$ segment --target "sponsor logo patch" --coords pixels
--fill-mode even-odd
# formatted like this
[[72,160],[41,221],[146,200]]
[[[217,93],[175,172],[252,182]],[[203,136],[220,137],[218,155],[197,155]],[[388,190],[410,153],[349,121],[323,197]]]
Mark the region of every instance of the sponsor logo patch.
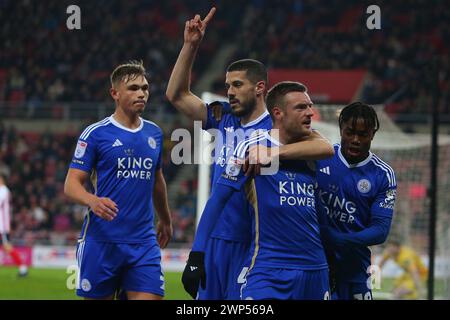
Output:
[[88,144],[87,143],[87,142],[79,140],[77,144],[76,151],[75,149],[75,154],[74,154],[76,158],[82,158],[84,155]]
[[242,165],[240,160],[235,157],[230,157],[230,158],[227,164],[225,171],[228,176],[236,177],[239,173]]

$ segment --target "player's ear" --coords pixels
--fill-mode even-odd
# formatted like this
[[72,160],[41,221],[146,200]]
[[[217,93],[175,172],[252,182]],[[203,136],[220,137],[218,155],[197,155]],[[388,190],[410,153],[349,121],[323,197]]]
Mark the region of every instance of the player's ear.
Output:
[[275,105],[272,109],[272,113],[275,119],[279,119],[281,117],[282,113],[282,109],[280,107],[276,106]]
[[264,95],[265,90],[266,86],[266,85],[265,81],[258,81],[256,84],[256,94],[259,95]]
[[111,97],[115,100],[118,100],[119,96],[118,90],[117,90],[113,87],[110,88],[110,93]]

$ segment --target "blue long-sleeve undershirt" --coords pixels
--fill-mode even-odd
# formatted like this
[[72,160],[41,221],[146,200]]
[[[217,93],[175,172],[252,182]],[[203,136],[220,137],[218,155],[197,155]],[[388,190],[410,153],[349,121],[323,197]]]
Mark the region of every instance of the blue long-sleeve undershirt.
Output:
[[216,224],[219,219],[221,213],[227,202],[231,197],[236,190],[230,186],[223,185],[221,184],[217,184],[214,189],[204,208],[203,212],[196,231],[195,238],[193,244],[192,251],[200,251],[204,252],[206,247],[207,242]]
[[381,215],[374,213],[372,216],[370,225],[362,231],[346,233],[340,232],[335,230],[327,224],[322,224],[321,227],[322,235],[327,246],[346,246],[350,245],[357,246],[370,246],[383,243],[387,238],[390,228],[392,217]]

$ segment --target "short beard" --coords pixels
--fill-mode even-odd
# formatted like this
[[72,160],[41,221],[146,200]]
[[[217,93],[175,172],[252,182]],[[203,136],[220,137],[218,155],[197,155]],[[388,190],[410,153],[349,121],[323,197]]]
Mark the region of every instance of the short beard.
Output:
[[235,116],[241,118],[245,116],[249,115],[253,112],[256,107],[256,98],[251,98],[253,99],[249,99],[246,103],[243,103],[241,104],[242,108],[240,111],[235,111],[232,109],[231,108],[231,113]]

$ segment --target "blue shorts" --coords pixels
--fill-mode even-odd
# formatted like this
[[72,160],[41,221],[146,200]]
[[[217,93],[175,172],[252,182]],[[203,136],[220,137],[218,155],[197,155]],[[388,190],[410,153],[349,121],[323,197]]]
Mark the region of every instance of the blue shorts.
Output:
[[367,287],[367,282],[355,282],[339,281],[338,279],[335,292],[332,296],[332,300],[373,300],[372,293],[371,289]]
[[78,243],[77,248],[77,258],[79,271],[77,282],[77,295],[84,297],[95,298],[107,297],[113,295],[117,290],[121,288],[126,291],[131,291],[151,293],[160,296],[164,296],[164,279],[161,268],[161,256],[160,249],[157,243],[150,242],[143,244],[133,244],[100,242],[89,240]]
[[240,300],[240,289],[241,285],[244,281],[242,276],[239,277],[242,272],[244,264],[248,254],[250,243],[240,242],[214,238],[209,238],[205,253],[206,287],[204,291],[200,286],[198,296],[198,300]]
[[254,267],[248,273],[246,277],[246,281],[242,286],[242,300],[261,300],[268,299],[291,300],[330,300],[328,276],[328,269],[316,270],[308,270],[288,269],[261,267]]

